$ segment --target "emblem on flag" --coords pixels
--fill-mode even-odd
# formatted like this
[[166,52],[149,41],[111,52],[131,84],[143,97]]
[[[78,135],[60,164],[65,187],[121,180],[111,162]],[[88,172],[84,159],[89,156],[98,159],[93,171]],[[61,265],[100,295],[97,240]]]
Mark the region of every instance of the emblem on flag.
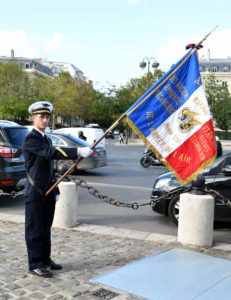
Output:
[[152,87],[126,111],[127,118],[129,124],[167,167],[174,172],[178,180],[182,183],[187,183],[197,176],[198,173],[212,162],[216,157],[216,140],[211,116],[205,93],[202,84],[196,50],[196,48],[192,49],[176,64]]

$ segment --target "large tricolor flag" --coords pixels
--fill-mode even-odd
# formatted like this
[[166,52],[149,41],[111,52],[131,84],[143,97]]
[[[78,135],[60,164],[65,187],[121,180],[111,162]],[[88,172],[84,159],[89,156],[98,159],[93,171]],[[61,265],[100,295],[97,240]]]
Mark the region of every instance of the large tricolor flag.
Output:
[[187,183],[197,176],[199,172],[211,163],[216,157],[216,140],[211,116],[205,93],[202,85],[196,48],[192,49],[176,64],[153,86],[126,111],[129,124],[167,167],[174,172],[178,180],[182,183]]

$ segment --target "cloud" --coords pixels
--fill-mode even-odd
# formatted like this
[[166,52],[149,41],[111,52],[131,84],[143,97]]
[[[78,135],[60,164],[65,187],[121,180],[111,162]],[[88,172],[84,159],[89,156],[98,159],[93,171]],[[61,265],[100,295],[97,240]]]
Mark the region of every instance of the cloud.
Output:
[[53,36],[47,39],[45,44],[45,48],[47,52],[52,53],[60,50],[61,49],[63,44],[65,44],[65,37],[63,33],[57,32],[58,33],[54,33]]
[[[179,38],[174,38],[169,40],[163,45],[159,49],[156,53],[156,57],[159,63],[162,70],[166,71],[182,57],[186,53],[185,46],[189,43],[197,43],[204,37],[198,34],[199,35],[190,36]],[[208,49],[210,50],[210,58],[220,58],[222,59],[231,56],[231,43],[227,42],[228,38],[231,34],[231,29],[223,29],[225,30],[217,31],[213,32],[203,44],[204,47],[199,51],[199,57],[207,57]]]
[[231,29],[225,29],[225,30],[214,32],[209,38],[208,36],[208,40],[203,43],[204,47],[200,52],[201,52],[201,55],[206,55],[206,51],[207,52],[209,48],[211,53],[211,58],[226,58],[231,56],[231,44],[229,40],[229,38],[231,35]]
[[13,49],[17,55],[17,56],[30,57],[37,57],[39,53],[39,51],[37,47],[35,47],[37,40],[37,38],[33,37],[29,37],[25,31],[21,30],[17,30],[13,32],[8,31],[4,30],[0,30],[0,38],[1,42],[0,55],[10,56],[10,50]]
[[47,37],[35,36],[28,35],[26,31],[22,30],[10,31],[4,30],[0,30],[0,39],[1,41],[0,56],[10,56],[10,50],[13,49],[16,57],[40,58],[47,58],[50,60],[70,60],[70,58],[77,49],[79,49],[79,45],[69,40],[64,34],[60,32],[56,32],[51,35]]

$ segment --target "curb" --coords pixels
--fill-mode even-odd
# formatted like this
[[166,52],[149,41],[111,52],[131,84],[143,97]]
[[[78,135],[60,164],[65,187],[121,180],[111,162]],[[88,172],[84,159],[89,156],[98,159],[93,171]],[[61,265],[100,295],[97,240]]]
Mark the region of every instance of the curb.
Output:
[[[176,242],[176,236],[171,235],[157,234],[149,232],[138,231],[134,230],[124,229],[107,226],[99,225],[90,225],[82,223],[81,224],[77,224],[77,226],[76,227],[68,228],[57,227],[53,226],[53,228],[57,228],[65,230],[73,230],[83,232],[87,232],[95,234],[108,235],[117,237],[137,239],[137,240],[152,241],[159,242],[163,243]],[[0,221],[7,221],[17,223],[24,223],[24,215],[14,215],[6,213],[0,213]]]
[[[58,228],[63,230],[67,230],[83,232],[94,234],[105,235],[124,238],[129,238],[139,240],[154,242],[164,244],[174,243],[178,243],[176,236],[147,232],[132,230],[117,228],[108,226],[98,225],[91,225],[82,223],[76,225],[78,226],[70,228],[52,227],[54,228]],[[17,223],[24,223],[24,215],[15,215],[4,213],[0,213],[0,221],[7,221]],[[215,250],[231,251],[231,244],[221,243],[215,243],[211,248]],[[194,246],[189,246],[192,247]]]

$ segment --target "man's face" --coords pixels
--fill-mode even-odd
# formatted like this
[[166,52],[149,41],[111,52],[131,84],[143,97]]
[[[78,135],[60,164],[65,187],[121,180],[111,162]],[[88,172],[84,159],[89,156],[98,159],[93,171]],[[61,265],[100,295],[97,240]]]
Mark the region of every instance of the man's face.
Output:
[[39,129],[41,131],[45,131],[46,127],[47,128],[49,121],[49,116],[50,118],[49,114],[45,113],[41,114],[38,114],[32,115],[32,118],[35,128]]

